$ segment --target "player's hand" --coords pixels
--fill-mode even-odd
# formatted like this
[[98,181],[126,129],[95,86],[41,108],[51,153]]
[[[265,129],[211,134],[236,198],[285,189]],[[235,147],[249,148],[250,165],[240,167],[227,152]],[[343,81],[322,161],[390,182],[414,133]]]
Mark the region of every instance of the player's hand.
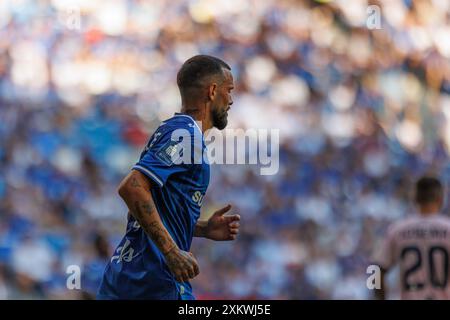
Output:
[[232,205],[227,205],[227,206],[215,212],[208,221],[206,229],[206,237],[213,240],[220,241],[235,240],[239,232],[240,223],[239,222],[241,217],[237,214],[230,214],[224,215],[231,209]]
[[172,273],[175,277],[177,281],[182,282],[188,281],[193,278],[199,274],[199,268],[198,263],[191,252],[188,252],[181,250],[177,247],[176,247],[171,250],[165,255],[167,265]]

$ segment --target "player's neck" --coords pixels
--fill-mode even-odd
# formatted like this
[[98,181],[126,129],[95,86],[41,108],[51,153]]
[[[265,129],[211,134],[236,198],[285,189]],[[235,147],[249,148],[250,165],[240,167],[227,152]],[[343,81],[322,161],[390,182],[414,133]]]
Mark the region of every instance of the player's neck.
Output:
[[199,125],[203,133],[208,130],[212,128],[212,120],[207,115],[203,108],[187,108],[187,107],[183,105],[181,109],[181,113],[184,114],[191,116]]
[[422,205],[419,207],[419,211],[421,215],[428,216],[434,215],[439,213],[440,211],[440,206],[439,204],[431,203],[430,204]]

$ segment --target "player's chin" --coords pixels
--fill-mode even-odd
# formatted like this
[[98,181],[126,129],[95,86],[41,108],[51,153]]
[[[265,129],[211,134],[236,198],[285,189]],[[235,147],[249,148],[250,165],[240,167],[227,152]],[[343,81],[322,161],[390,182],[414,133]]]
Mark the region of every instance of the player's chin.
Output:
[[229,115],[225,114],[220,120],[215,123],[215,127],[219,130],[223,130],[227,126],[228,122],[227,117]]

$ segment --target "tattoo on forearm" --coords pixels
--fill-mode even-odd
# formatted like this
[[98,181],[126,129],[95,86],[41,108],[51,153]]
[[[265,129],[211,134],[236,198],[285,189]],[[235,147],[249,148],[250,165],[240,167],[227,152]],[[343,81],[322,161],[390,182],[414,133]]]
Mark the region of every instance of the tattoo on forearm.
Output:
[[147,201],[149,202],[135,201],[135,210],[138,215],[145,214],[152,215],[156,208],[152,200]]
[[[165,248],[165,247],[168,243],[167,238],[167,231],[166,231],[161,227],[159,222],[156,221],[151,223],[148,227],[149,233],[152,239],[160,249]],[[162,252],[165,253],[167,252]]]
[[144,213],[151,215],[155,210],[155,205],[150,201],[147,203],[142,204],[142,208],[144,209]]
[[165,250],[165,254],[167,251],[166,246],[170,244],[168,239],[169,235],[165,229],[161,227],[161,223],[158,221],[154,221],[149,223],[143,223],[142,218],[146,215],[152,215],[156,209],[154,204],[152,200],[147,201],[149,202],[135,201],[134,206],[138,221],[141,226],[150,237],[161,250]]

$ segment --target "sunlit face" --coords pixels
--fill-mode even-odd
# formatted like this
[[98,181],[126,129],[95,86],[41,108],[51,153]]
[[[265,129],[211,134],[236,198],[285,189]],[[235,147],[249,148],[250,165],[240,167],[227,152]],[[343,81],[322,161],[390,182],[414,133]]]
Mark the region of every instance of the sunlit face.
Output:
[[225,78],[223,82],[217,86],[216,92],[216,96],[213,102],[211,110],[212,116],[213,126],[220,130],[224,129],[227,125],[228,119],[228,112],[233,102],[232,98],[231,93],[234,88],[234,84],[233,77],[229,69],[223,69]]

